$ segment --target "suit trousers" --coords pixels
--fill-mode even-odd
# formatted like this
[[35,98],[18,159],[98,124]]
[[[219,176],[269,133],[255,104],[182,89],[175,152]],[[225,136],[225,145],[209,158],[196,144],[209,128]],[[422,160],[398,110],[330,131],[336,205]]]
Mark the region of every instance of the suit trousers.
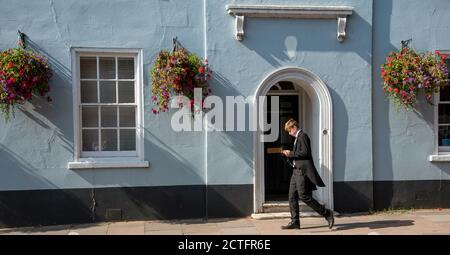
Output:
[[293,173],[291,177],[289,191],[289,201],[291,217],[291,220],[299,222],[299,199],[305,203],[315,211],[322,216],[325,216],[326,212],[326,208],[315,200],[312,196],[312,189],[311,187],[313,184],[307,177],[302,169],[293,169]]

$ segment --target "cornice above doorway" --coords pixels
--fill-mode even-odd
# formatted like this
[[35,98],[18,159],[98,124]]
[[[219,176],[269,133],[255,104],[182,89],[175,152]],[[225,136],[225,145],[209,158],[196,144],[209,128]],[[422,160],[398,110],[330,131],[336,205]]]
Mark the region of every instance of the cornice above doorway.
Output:
[[243,40],[244,34],[244,17],[269,18],[279,18],[302,19],[337,19],[337,39],[340,43],[344,41],[346,34],[346,29],[347,17],[353,14],[353,7],[345,6],[311,6],[289,5],[258,5],[236,4],[226,5],[226,9],[229,14],[235,16],[236,23],[235,30],[235,38],[240,41]]

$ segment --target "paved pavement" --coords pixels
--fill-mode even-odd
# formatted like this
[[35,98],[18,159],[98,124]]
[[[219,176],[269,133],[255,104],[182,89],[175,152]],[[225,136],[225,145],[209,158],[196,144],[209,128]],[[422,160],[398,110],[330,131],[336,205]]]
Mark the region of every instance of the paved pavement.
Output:
[[318,217],[309,217],[301,218],[301,230],[281,230],[280,226],[286,224],[289,219],[276,219],[256,220],[251,218],[196,220],[170,221],[144,221],[116,222],[89,224],[34,227],[0,229],[0,235],[450,235],[450,209],[430,210],[392,211],[380,213],[361,215],[340,215],[335,218],[335,225],[332,230],[328,230],[325,219]]

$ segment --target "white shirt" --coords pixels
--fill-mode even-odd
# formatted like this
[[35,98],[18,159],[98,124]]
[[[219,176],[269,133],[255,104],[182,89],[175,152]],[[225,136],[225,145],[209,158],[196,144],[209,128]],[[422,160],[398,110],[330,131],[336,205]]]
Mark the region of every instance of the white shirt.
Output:
[[[298,137],[298,133],[299,134],[301,130],[299,129],[296,134],[295,137],[296,137],[294,141],[294,148]],[[293,165],[295,168],[295,164],[296,160],[293,160]]]

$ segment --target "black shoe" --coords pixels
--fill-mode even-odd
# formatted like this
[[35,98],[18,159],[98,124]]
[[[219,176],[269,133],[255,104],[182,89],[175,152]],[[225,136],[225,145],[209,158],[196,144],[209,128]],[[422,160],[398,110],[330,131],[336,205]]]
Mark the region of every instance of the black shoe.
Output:
[[333,227],[334,223],[334,212],[332,210],[328,209],[327,210],[327,216],[325,216],[326,221],[327,219],[329,229],[331,229]]
[[282,226],[281,229],[300,229],[300,225],[299,221],[291,221],[291,222],[287,224],[289,225]]

